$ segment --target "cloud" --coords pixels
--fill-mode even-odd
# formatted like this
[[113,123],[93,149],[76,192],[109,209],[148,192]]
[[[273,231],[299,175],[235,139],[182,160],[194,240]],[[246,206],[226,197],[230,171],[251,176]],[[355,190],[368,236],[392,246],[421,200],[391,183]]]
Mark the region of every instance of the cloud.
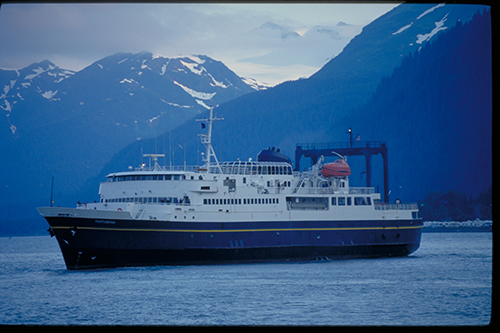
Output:
[[242,18],[232,15],[204,10],[205,6],[199,5],[151,4],[147,5],[129,4],[116,5],[112,4],[37,4],[17,5],[3,5],[0,12],[0,40],[2,44],[0,51],[0,65],[4,67],[10,63],[14,65],[23,61],[41,61],[40,57],[64,56],[68,57],[73,56],[88,62],[97,60],[101,57],[118,52],[139,52],[144,50],[172,54],[199,52],[215,47],[214,40],[218,37],[233,31],[238,27],[237,22]]
[[[248,33],[269,21],[285,26],[299,28],[327,22],[335,24],[341,19],[349,23],[353,8],[339,12],[337,3],[329,6],[319,5],[306,5],[276,4],[270,5],[248,4],[77,4],[3,4],[0,10],[0,68],[23,68],[32,63],[48,59],[63,68],[79,70],[102,58],[118,52],[135,52],[147,51],[167,57],[190,54],[205,54],[226,64],[239,75],[258,78],[249,72],[241,73],[240,69],[247,69],[251,71],[250,64],[243,64],[240,60],[244,58],[249,59],[280,51],[271,39],[253,37]],[[296,69],[302,67],[300,77],[309,66],[312,74],[315,70],[311,63],[289,63]],[[257,71],[271,73],[273,65],[261,59]],[[373,12],[362,17],[372,17],[379,14]],[[287,53],[292,44],[287,43]],[[351,17],[358,20],[360,15]]]

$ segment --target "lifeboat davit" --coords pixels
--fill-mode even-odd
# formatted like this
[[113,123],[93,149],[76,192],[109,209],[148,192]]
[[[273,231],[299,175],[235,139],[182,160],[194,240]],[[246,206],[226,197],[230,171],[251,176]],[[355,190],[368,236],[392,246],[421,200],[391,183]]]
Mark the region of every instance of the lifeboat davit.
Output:
[[321,172],[322,172],[323,177],[327,178],[334,177],[339,178],[343,178],[348,176],[351,175],[351,171],[349,166],[346,161],[345,162],[343,159],[339,159],[331,163],[329,163],[323,164]]

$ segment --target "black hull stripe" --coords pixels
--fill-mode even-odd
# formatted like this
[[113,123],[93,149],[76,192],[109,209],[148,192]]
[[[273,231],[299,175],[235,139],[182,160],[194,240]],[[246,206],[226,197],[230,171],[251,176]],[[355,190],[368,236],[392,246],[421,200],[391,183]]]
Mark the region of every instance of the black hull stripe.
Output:
[[71,270],[86,269],[142,266],[171,265],[202,265],[248,263],[283,262],[322,260],[366,259],[370,258],[400,257],[409,255],[419,247],[419,243],[411,243],[407,244],[399,244],[348,246],[287,246],[242,248],[216,249],[155,250],[101,249],[81,249],[61,248],[67,268]]

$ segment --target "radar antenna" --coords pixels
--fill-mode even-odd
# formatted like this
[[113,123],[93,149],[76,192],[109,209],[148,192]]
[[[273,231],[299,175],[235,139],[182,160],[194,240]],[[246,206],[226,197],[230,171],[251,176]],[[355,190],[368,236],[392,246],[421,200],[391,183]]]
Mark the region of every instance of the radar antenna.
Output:
[[157,171],[162,169],[161,168],[158,163],[158,157],[165,157],[165,155],[163,154],[145,154],[142,156],[146,157],[150,157],[152,160],[154,164],[154,168],[153,171]]

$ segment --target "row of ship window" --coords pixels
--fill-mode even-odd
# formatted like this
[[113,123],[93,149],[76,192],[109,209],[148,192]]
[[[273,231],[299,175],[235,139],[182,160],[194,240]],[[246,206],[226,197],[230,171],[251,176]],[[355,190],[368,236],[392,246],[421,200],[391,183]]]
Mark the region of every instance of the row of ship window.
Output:
[[[270,204],[279,204],[279,198],[260,198],[256,199],[252,198],[248,199],[244,198],[245,199],[203,199],[203,205],[237,205]],[[351,206],[354,198],[354,206],[368,206],[372,204],[370,197],[332,197],[331,202],[332,206]]]
[[121,198],[105,199],[104,202],[107,203],[131,203],[154,204],[190,204],[190,200],[187,196],[182,198],[174,197],[133,197]]
[[[279,198],[238,198],[236,199],[204,199],[204,205],[215,205],[238,204],[279,204]],[[341,206],[346,205],[352,205],[353,200],[354,198],[354,205],[371,205],[371,197],[331,197],[331,205],[337,205]]]
[[108,182],[113,182],[134,181],[155,180],[177,180],[186,179],[186,175],[173,175],[169,174],[167,175],[142,175],[120,176],[113,176],[108,177]]
[[[332,197],[331,200],[331,205],[352,205],[352,197]],[[371,198],[369,197],[354,197],[354,205],[371,205]]]
[[[128,197],[129,198],[123,198],[105,199],[104,202],[107,203],[134,203],[153,204],[157,203],[162,204],[190,204],[190,200],[189,197],[180,198],[174,197],[136,197],[132,198]],[[234,198],[230,199],[204,199],[204,205],[215,205],[254,204],[279,204],[279,198],[257,198],[245,199],[239,198],[235,199]]]
[[[182,198],[174,197],[131,197],[123,198],[105,199],[104,203],[134,203],[153,204],[157,203],[162,204],[190,204],[190,200],[187,196]],[[213,205],[256,204],[279,204],[279,198],[248,198],[214,199],[206,199],[202,200],[204,205]],[[352,205],[353,200],[354,198],[354,205],[371,205],[371,197],[331,197],[331,205],[337,205],[341,206],[346,205]]]
[[238,205],[245,204],[279,204],[279,198],[235,198],[237,199],[232,198],[230,199],[204,199],[203,203],[205,204],[203,205],[229,205],[240,204]]
[[[186,180],[186,175],[168,175],[142,175],[120,176],[112,176],[108,177],[107,182],[112,182],[135,181],[139,181],[154,180],[152,181],[161,180],[168,180],[166,181],[175,180]],[[291,181],[284,181],[279,183],[278,181],[277,186],[287,187],[291,187]],[[271,188],[272,184],[271,181],[267,181],[267,186]],[[203,176],[199,175],[198,178],[199,180],[203,180]],[[246,184],[246,177],[243,178],[243,183]],[[190,176],[191,180],[194,180],[195,176]]]

